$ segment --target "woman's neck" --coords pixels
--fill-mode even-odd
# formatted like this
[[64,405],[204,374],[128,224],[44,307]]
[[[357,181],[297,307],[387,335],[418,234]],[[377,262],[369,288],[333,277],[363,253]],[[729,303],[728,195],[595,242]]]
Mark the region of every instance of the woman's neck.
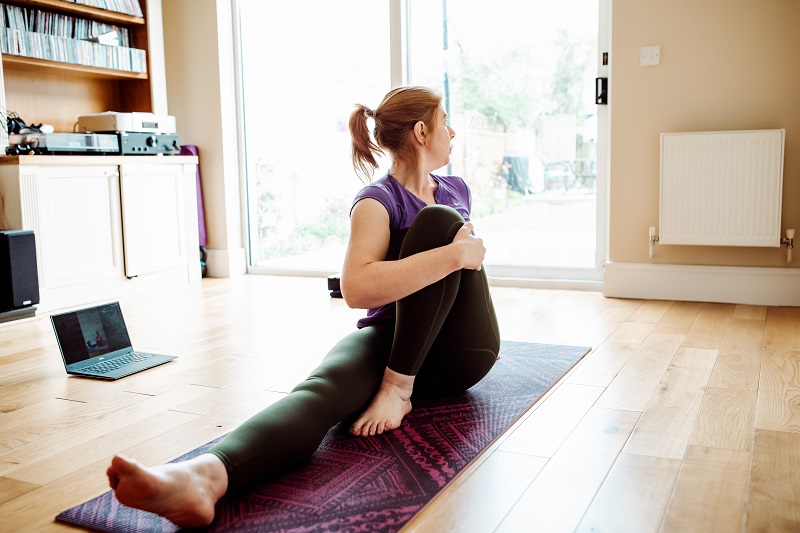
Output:
[[413,193],[422,198],[425,194],[432,194],[432,191],[436,189],[437,184],[433,179],[428,172],[415,168],[411,168],[401,165],[396,165],[391,168],[389,172],[391,176],[408,190]]

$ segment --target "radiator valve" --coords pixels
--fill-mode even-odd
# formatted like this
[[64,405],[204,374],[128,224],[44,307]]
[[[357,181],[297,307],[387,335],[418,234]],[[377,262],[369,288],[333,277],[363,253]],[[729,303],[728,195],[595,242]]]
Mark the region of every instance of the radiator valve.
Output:
[[781,244],[786,245],[787,247],[787,263],[792,263],[792,253],[794,236],[795,230],[793,229],[786,229],[786,238],[781,239]]
[[651,226],[649,229],[649,258],[652,259],[654,255],[654,245],[659,241],[659,237],[655,234],[656,228]]

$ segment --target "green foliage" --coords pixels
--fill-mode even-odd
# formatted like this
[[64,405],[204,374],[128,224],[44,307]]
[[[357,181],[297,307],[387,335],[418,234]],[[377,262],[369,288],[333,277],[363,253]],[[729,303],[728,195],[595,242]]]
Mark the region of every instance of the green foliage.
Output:
[[580,117],[584,114],[583,105],[581,94],[583,74],[587,71],[589,55],[586,49],[586,44],[575,40],[563,29],[557,40],[557,47],[562,51],[551,81],[549,96],[554,106],[549,112],[556,114],[574,114]]
[[461,62],[461,74],[455,80],[459,85],[464,110],[476,111],[487,118],[488,122],[503,132],[512,127],[527,127],[531,125],[534,116],[533,103],[529,93],[529,80],[532,75],[530,58],[521,50],[514,50],[501,56],[495,56],[488,62],[477,63],[472,60],[470,54],[464,53],[459,54]]
[[349,235],[349,218],[347,214],[348,204],[342,200],[331,200],[326,207],[319,215],[316,221],[310,224],[299,225],[288,237],[278,240],[269,238],[269,228],[260,228],[261,245],[259,248],[260,260],[297,255],[322,248],[328,240],[332,238],[338,242],[346,242]]
[[505,131],[511,128],[526,128],[535,126],[535,120],[538,114],[575,114],[582,122],[584,115],[582,92],[584,76],[590,66],[589,62],[592,56],[590,43],[584,39],[579,39],[562,29],[557,40],[557,48],[560,52],[553,72],[542,93],[537,95],[542,73],[532,51],[520,44],[517,48],[494,55],[488,60],[483,55],[471,54],[458,43],[459,72],[452,76],[463,111],[474,111],[485,117],[490,125],[500,131]]

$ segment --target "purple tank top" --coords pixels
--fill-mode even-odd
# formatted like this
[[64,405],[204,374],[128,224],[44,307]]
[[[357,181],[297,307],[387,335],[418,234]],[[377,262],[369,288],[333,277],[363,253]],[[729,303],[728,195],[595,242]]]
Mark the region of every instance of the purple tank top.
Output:
[[[391,175],[387,174],[361,189],[357,194],[353,202],[353,206],[362,199],[369,198],[377,200],[385,207],[389,215],[390,231],[390,241],[385,260],[398,260],[400,248],[409,227],[420,210],[426,206],[424,202],[404,187]],[[471,199],[470,189],[461,177],[453,176],[444,176],[430,175],[438,185],[434,193],[435,204],[450,206],[458,211],[466,221],[470,221]],[[366,317],[359,320],[356,326],[360,328],[376,323],[392,320],[396,317],[395,302],[375,308],[369,309]]]

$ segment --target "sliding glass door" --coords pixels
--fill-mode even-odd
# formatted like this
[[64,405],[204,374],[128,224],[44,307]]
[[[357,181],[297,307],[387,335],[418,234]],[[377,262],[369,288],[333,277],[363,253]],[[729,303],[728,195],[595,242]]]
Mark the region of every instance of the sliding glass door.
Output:
[[476,230],[487,244],[486,264],[494,275],[521,277],[599,278],[597,217],[598,167],[598,110],[594,94],[598,52],[598,2],[582,0],[545,1],[483,0],[409,0],[409,82],[436,87],[444,94],[451,125],[457,131],[450,167],[442,170],[463,176],[473,189]]
[[[356,0],[340,3],[316,1],[276,2],[238,0],[249,239],[250,271],[335,272],[340,269],[348,235],[350,201],[361,185],[352,170],[347,120],[356,101],[375,107],[390,88],[390,67],[403,72],[404,83],[432,86],[441,92],[456,135],[451,165],[438,171],[462,175],[473,189],[475,229],[487,243],[486,263],[493,276],[599,280],[604,248],[602,127],[605,110],[594,103],[595,78],[598,74],[598,0],[529,1],[435,0]],[[402,68],[391,62],[403,57]]]

